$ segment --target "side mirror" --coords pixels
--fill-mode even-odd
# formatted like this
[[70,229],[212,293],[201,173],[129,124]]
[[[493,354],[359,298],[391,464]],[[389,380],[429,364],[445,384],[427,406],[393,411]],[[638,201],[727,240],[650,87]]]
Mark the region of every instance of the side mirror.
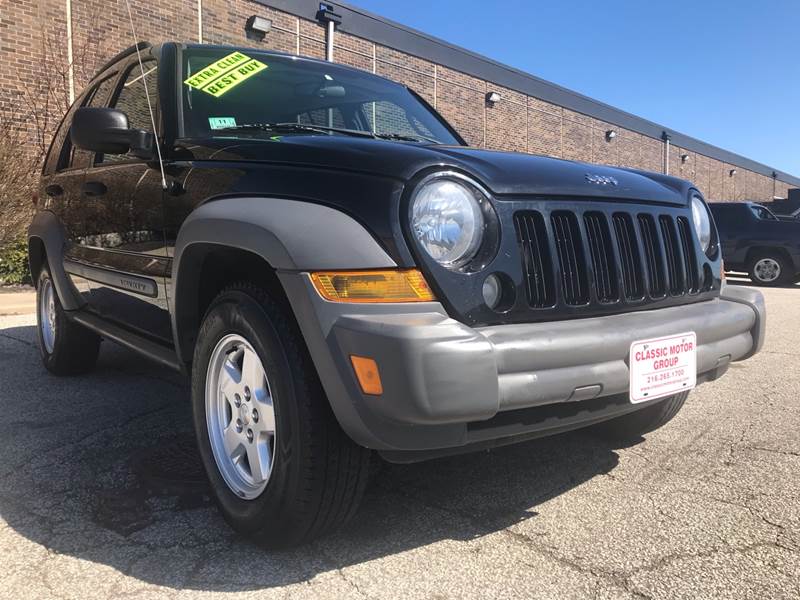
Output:
[[150,132],[129,128],[128,119],[125,113],[116,109],[104,108],[84,107],[76,110],[70,129],[70,137],[73,145],[81,149],[106,154],[124,154],[129,152],[140,158],[147,160],[153,157],[154,136]]

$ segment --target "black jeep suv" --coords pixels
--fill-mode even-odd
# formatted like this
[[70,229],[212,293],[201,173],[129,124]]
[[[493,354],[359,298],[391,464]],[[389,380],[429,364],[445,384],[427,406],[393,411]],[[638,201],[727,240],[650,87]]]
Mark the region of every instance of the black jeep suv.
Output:
[[367,73],[329,63],[259,50],[168,43],[154,47],[143,43],[110,61],[75,102],[57,132],[43,169],[40,208],[30,228],[30,267],[37,285],[40,347],[46,369],[61,376],[89,371],[103,339],[114,341],[191,376],[192,403],[200,453],[221,511],[235,528],[272,547],[299,543],[331,530],[353,515],[365,486],[371,449],[393,462],[410,462],[510,443],[590,425],[612,435],[636,436],[664,424],[676,414],[694,385],[720,377],[730,364],[760,350],[765,322],[763,298],[756,290],[722,286],[718,237],[704,200],[690,182],[659,174],[470,148],[436,111],[409,88]]
[[754,283],[765,286],[779,286],[798,281],[800,277],[800,220],[782,220],[764,206],[753,202],[728,203],[714,202],[709,205],[719,232],[720,242],[726,270],[747,272],[750,278]]

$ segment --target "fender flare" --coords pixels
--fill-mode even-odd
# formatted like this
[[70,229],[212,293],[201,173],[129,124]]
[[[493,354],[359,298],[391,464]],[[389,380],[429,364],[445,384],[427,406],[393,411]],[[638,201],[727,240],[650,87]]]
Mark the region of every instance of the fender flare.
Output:
[[259,256],[277,271],[302,271],[348,269],[395,268],[396,263],[362,225],[341,211],[320,204],[279,198],[250,196],[218,198],[202,204],[189,215],[182,225],[176,240],[173,262],[171,292],[169,300],[175,348],[179,359],[185,363],[190,362],[193,343],[191,332],[200,317],[192,307],[200,284],[200,272],[204,259],[215,245],[247,251]]
[[[34,217],[28,231],[29,265],[34,285],[37,285],[38,274],[46,262],[60,301],[64,309],[69,311],[80,309],[85,303],[77,289],[73,285],[64,268],[64,256],[66,244],[66,233],[58,217],[50,211],[38,211]],[[44,247],[46,255],[42,257],[34,245],[34,240],[40,241]]]

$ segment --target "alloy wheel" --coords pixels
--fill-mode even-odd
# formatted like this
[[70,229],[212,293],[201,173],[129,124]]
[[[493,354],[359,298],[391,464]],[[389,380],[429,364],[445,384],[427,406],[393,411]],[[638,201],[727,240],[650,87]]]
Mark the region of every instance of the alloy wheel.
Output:
[[770,283],[775,281],[781,276],[781,266],[775,259],[769,258],[761,258],[754,266],[754,273],[759,281],[766,283]]
[[56,313],[55,294],[53,285],[51,279],[45,279],[41,285],[39,301],[39,325],[43,344],[45,349],[48,354],[52,354],[55,346],[56,326]]
[[251,344],[243,337],[237,334],[228,334],[218,342],[211,355],[206,378],[206,419],[212,452],[221,475],[232,492],[241,498],[249,500],[257,498],[264,491],[273,469],[276,431],[275,414],[269,381],[260,359]]

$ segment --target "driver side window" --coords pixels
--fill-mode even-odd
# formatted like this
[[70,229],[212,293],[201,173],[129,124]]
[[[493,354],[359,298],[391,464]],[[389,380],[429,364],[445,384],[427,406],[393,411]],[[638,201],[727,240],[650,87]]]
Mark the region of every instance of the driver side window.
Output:
[[[154,115],[157,119],[158,96],[157,83],[157,63],[153,60],[143,62],[144,73],[141,72],[138,61],[131,67],[124,79],[111,106],[123,112],[127,115],[130,128],[152,132],[153,129],[145,89],[145,83],[153,107]],[[133,158],[129,155],[97,155],[95,164],[103,164],[128,161]]]

